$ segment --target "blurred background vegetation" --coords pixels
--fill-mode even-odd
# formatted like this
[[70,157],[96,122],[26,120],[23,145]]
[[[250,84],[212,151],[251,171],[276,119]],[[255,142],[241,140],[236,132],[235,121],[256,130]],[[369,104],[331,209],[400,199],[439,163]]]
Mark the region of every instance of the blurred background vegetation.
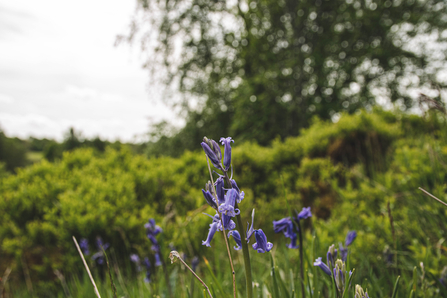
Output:
[[[286,266],[296,266],[298,261],[295,251],[284,252],[285,240],[273,234],[272,221],[287,216],[282,180],[293,209],[311,206],[314,217],[306,225],[306,239],[310,242],[315,234],[318,244],[307,254],[309,271],[313,256],[324,256],[328,246],[342,240],[348,230],[356,229],[359,233],[351,260],[359,281],[366,282],[371,297],[387,297],[397,274],[405,276],[399,294],[407,296],[413,267],[423,261],[430,278],[425,285],[430,295],[440,294],[436,278],[447,264],[446,247],[447,210],[417,191],[421,186],[445,201],[447,186],[447,132],[445,106],[442,94],[446,81],[441,72],[445,67],[447,17],[445,1],[388,0],[384,1],[354,0],[279,1],[141,0],[128,34],[118,37],[118,42],[140,43],[148,57],[145,65],[151,72],[151,78],[166,83],[166,100],[186,121],[185,127],[177,128],[164,121],[151,126],[148,143],[126,144],[83,138],[80,132],[70,129],[62,142],[32,138],[21,140],[0,134],[0,273],[12,268],[8,284],[12,292],[25,282],[28,290],[38,296],[50,296],[61,292],[62,276],[77,276],[83,270],[71,239],[72,235],[93,242],[99,235],[109,244],[114,263],[121,268],[129,268],[129,254],[136,253],[154,260],[143,226],[152,217],[163,227],[163,258],[170,252],[170,245],[190,256],[204,256],[216,265],[223,262],[218,253],[201,245],[207,234],[209,219],[201,212],[211,212],[200,191],[208,177],[206,163],[199,144],[204,135],[216,139],[230,135],[236,140],[233,153],[234,178],[247,195],[240,207],[246,219],[256,207],[255,226],[263,229],[279,254],[290,255],[291,262],[280,260]],[[266,263],[255,255],[255,281],[266,280]],[[156,294],[166,295],[162,280]],[[172,90],[181,90],[181,96],[169,96]],[[221,239],[215,239],[215,248],[222,246]],[[174,290],[186,297],[180,285]],[[104,268],[96,267],[100,279]],[[390,223],[390,211],[393,217],[394,233]]]

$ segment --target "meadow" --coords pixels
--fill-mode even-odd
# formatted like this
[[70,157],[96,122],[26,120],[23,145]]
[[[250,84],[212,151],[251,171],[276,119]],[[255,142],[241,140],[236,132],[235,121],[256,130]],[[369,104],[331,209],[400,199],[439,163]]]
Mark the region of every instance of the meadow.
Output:
[[[180,158],[163,157],[151,158],[134,154],[127,148],[106,148],[104,153],[88,148],[65,153],[60,160],[39,162],[0,179],[0,253],[1,297],[95,297],[95,292],[71,237],[80,243],[101,297],[183,297],[294,297],[447,297],[447,246],[445,242],[447,222],[447,208],[418,189],[423,188],[444,201],[447,184],[447,129],[445,115],[432,111],[422,117],[376,109],[372,112],[363,111],[353,115],[343,114],[337,124],[314,119],[310,127],[301,131],[300,136],[276,141],[266,148],[251,142],[231,143],[231,161],[227,161],[229,149],[222,146],[223,165],[212,158],[217,151],[209,144],[210,170],[203,150],[206,146],[197,143],[197,151],[184,153]],[[213,207],[225,210],[224,215],[233,217],[241,242],[234,231],[231,237],[222,237],[218,220],[214,217]],[[210,178],[210,171],[216,184],[221,173],[227,198],[234,195],[236,203],[230,204],[205,185]],[[169,255],[174,249],[209,287],[209,293],[180,260],[170,264]],[[224,239],[228,239],[235,275],[235,285]],[[239,191],[230,191],[229,178],[236,180]],[[213,228],[216,233],[211,241],[207,235]],[[253,231],[250,243],[242,240]],[[252,287],[245,287],[250,275]],[[217,141],[223,136],[207,136]],[[263,241],[263,233],[272,246]]]

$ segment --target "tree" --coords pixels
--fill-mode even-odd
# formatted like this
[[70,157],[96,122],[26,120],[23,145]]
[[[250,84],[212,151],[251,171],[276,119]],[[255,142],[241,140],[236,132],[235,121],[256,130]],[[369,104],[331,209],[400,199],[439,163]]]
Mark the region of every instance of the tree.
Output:
[[[361,108],[369,108],[380,99],[397,104],[404,109],[414,106],[414,92],[420,88],[436,90],[430,86],[444,87],[445,83],[436,76],[444,66],[446,50],[442,43],[446,38],[447,18],[444,1],[428,0],[317,0],[313,1],[283,0],[275,1],[259,0],[247,1],[197,0],[139,0],[141,14],[135,16],[127,41],[131,42],[141,37],[142,48],[148,50],[148,59],[145,65],[153,74],[160,75],[167,85],[179,89],[183,95],[181,99],[169,103],[181,107],[188,124],[170,139],[190,150],[189,144],[196,144],[205,133],[213,137],[232,135],[239,139],[254,139],[264,145],[277,136],[284,137],[299,134],[299,129],[307,126],[314,115],[324,119],[336,118],[340,111],[354,112]],[[426,46],[441,45],[434,55]],[[145,26],[149,18],[150,29]]]

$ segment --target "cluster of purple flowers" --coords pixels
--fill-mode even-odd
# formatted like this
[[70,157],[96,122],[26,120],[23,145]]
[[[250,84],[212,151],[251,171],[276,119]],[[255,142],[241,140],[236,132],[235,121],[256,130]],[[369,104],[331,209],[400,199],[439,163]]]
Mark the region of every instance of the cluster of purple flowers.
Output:
[[154,251],[155,255],[155,266],[160,266],[162,265],[160,257],[160,247],[158,242],[156,238],[157,235],[162,232],[162,229],[157,225],[156,224],[154,219],[149,219],[147,223],[144,226],[146,230],[146,234],[148,238],[151,242],[152,244],[151,249]]
[[300,247],[297,243],[297,239],[298,227],[294,223],[298,223],[302,219],[308,218],[312,216],[310,209],[310,207],[304,207],[301,212],[297,213],[297,216],[292,218],[288,217],[281,219],[277,221],[273,221],[274,232],[277,233],[283,232],[284,236],[291,239],[291,243],[286,246],[289,248],[294,249]]
[[[332,276],[331,269],[335,270],[336,265],[336,260],[338,251],[335,247],[335,245],[331,245],[328,250],[327,255],[327,264],[323,263],[321,257],[317,258],[314,263],[314,266],[320,267],[327,275]],[[339,244],[341,261],[346,262],[348,254],[348,248],[353,242],[357,236],[356,231],[350,231],[347,235],[345,241],[345,248],[341,243]],[[336,272],[334,271],[334,276]]]
[[[102,239],[98,236],[96,239],[97,252],[96,253],[92,255],[92,260],[96,262],[97,264],[102,265],[103,265],[105,260],[104,255],[104,251],[110,246],[109,243],[103,243]],[[88,241],[87,239],[83,238],[80,242],[80,247],[83,253],[83,254],[88,256],[90,253]]]
[[222,161],[222,154],[221,149],[217,142],[211,139],[204,137],[203,141],[201,145],[209,159],[215,168],[223,172],[225,176],[219,175],[219,177],[214,184],[209,181],[206,185],[205,190],[202,191],[206,201],[217,213],[213,216],[209,215],[212,219],[210,226],[208,235],[206,240],[202,241],[202,245],[211,246],[211,241],[216,231],[228,231],[227,237],[232,236],[237,245],[233,248],[237,250],[241,249],[242,240],[249,242],[252,235],[255,234],[256,243],[252,244],[253,249],[261,253],[267,252],[272,249],[273,244],[267,241],[265,233],[260,229],[253,229],[254,209],[252,213],[252,225],[247,227],[247,231],[244,240],[236,229],[236,225],[232,218],[240,214],[240,210],[236,207],[244,198],[244,192],[239,189],[235,180],[229,179],[230,184],[228,189],[224,188],[225,182],[225,177],[228,179],[227,172],[231,166],[231,142],[234,142],[231,137],[221,138],[220,141],[224,147],[223,164]]

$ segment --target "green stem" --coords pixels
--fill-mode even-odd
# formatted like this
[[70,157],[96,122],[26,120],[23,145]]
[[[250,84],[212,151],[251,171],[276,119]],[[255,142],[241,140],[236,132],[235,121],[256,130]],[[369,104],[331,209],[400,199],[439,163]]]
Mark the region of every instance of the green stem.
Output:
[[[233,294],[234,298],[237,298],[236,284],[235,273],[233,265],[233,263],[229,246],[226,233],[225,232],[223,218],[219,213],[217,209],[216,212],[218,212],[222,227],[222,233],[226,246],[229,259],[230,266],[232,274],[233,286]],[[212,193],[216,201],[217,202],[219,201],[218,200],[216,192],[214,188],[214,183],[210,166],[209,161],[207,155],[206,157],[207,163],[211,181],[213,186],[213,191]],[[231,181],[229,185],[231,186]]]
[[302,230],[301,227],[299,218],[298,220],[297,218],[298,231],[299,239],[299,243],[300,261],[300,273],[301,287],[302,297],[304,298],[305,296],[304,276],[304,270],[303,251]]
[[[253,298],[253,291],[252,278],[251,265],[248,247],[247,241],[245,241],[245,237],[242,235],[245,235],[245,232],[243,228],[243,225],[241,217],[239,212],[239,215],[236,215],[236,225],[237,229],[241,236],[242,240],[242,249],[243,253],[245,270],[246,280],[246,284],[247,298]],[[232,187],[231,181],[230,180],[226,171],[224,171],[224,176],[228,187]],[[239,208],[238,204],[236,201],[235,208]]]

